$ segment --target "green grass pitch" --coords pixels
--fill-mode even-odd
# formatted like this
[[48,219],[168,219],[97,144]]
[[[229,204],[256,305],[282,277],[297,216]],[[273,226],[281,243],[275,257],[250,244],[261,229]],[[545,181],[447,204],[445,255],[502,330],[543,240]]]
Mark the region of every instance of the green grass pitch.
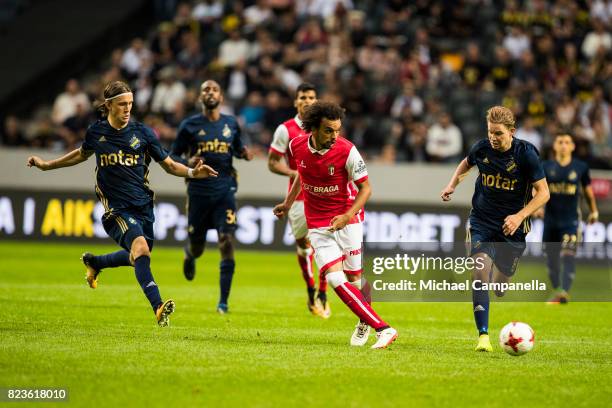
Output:
[[[451,406],[455,407],[570,406],[610,406],[612,399],[612,303],[572,303],[565,307],[531,303],[492,303],[491,334],[495,340],[502,325],[512,320],[526,321],[536,330],[536,346],[533,352],[519,358],[506,355],[496,343],[493,354],[474,353],[476,337],[470,305],[465,303],[375,303],[376,310],[399,330],[400,337],[390,349],[377,351],[366,348],[352,348],[347,344],[356,320],[331,292],[333,317],[327,321],[308,315],[305,304],[305,289],[293,254],[249,251],[237,252],[237,269],[230,303],[231,315],[219,316],[214,311],[218,294],[218,251],[211,246],[199,261],[195,282],[186,282],[181,273],[182,251],[178,248],[155,248],[151,266],[164,298],[172,297],[178,305],[169,328],[159,328],[130,268],[103,271],[97,290],[88,289],[79,257],[84,248],[99,253],[117,249],[112,246],[87,247],[82,245],[0,241],[0,387],[68,387],[69,403],[40,403],[44,406],[182,406],[357,406]],[[33,406],[11,403],[7,406]]]

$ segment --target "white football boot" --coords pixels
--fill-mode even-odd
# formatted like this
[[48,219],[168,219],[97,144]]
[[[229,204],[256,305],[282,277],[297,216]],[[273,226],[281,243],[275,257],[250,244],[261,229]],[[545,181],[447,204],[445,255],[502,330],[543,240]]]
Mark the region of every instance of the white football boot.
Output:
[[357,325],[351,337],[350,342],[351,346],[363,346],[367,343],[370,331],[370,326],[365,323],[360,321]]
[[387,347],[397,339],[398,335],[396,330],[390,327],[377,333],[377,340],[375,344],[370,347],[373,349],[383,349]]

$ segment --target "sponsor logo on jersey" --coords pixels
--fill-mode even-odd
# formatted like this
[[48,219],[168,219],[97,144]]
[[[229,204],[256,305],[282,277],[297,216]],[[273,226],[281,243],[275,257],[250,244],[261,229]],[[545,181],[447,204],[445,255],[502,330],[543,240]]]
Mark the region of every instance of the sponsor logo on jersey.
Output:
[[499,172],[495,175],[490,174],[482,173],[481,178],[482,183],[484,186],[503,190],[512,191],[515,189],[515,185],[518,180],[509,178],[507,177],[503,177]]
[[226,124],[225,124],[223,129],[222,132],[223,137],[228,138],[231,136],[231,131],[228,125]]
[[489,160],[488,157],[484,156],[486,157],[483,159],[483,163],[488,164],[489,164]]
[[140,141],[134,134],[132,138],[130,141],[130,147],[132,147],[134,149],[138,149],[140,146]]
[[315,186],[304,183],[302,183],[302,187],[304,191],[315,194],[320,195],[336,195],[339,191],[339,185]]
[[572,181],[577,179],[577,175],[576,171],[573,170],[569,173],[568,178],[571,182]]
[[353,256],[361,254],[361,248],[357,248],[359,249],[351,250],[349,252],[349,256]]
[[359,174],[367,172],[366,171],[366,166],[364,161],[363,160],[359,160],[355,169],[355,173]]
[[335,171],[335,166],[333,164],[329,164],[331,165],[328,165],[328,174],[331,175],[329,176],[334,175]]
[[106,140],[105,136],[101,136],[99,140],[97,141],[102,142],[106,142]]
[[299,167],[306,168],[306,166],[304,162],[304,160],[301,160],[299,164]]
[[228,153],[230,148],[230,143],[224,141],[220,141],[220,140],[216,138],[212,141],[198,142],[198,149],[195,155],[200,155],[204,153]]
[[206,134],[206,132],[202,129],[198,132],[198,136],[205,136]]
[[137,154],[122,153],[124,152],[120,149],[118,153],[108,153],[100,154],[99,158],[99,162],[100,167],[110,166],[117,165],[121,165],[130,167],[138,165],[138,160],[140,156]]
[[577,190],[577,185],[575,184],[564,182],[549,183],[549,189],[550,193],[557,194],[571,195],[575,195]]

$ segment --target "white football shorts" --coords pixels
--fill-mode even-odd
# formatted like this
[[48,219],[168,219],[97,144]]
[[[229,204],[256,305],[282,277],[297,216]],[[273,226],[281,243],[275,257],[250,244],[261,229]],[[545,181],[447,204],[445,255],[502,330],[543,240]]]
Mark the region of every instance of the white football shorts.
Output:
[[288,216],[289,221],[293,235],[295,239],[299,239],[304,238],[308,234],[308,230],[304,210],[304,200],[300,200],[294,202],[289,211]]
[[311,244],[315,251],[315,260],[320,271],[324,272],[331,266],[341,260],[344,273],[351,274],[362,273],[362,255],[363,227],[362,223],[349,224],[339,231],[331,232],[327,231],[327,228],[316,228],[308,230],[308,234]]

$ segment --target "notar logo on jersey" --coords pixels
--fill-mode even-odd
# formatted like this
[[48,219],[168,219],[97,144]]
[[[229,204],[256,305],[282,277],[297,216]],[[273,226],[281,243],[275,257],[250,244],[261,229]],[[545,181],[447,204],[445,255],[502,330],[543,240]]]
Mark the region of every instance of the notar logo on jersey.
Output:
[[101,136],[99,140],[97,141],[102,142],[106,142],[106,140],[105,136]]
[[134,149],[138,149],[140,146],[140,141],[134,134],[132,138],[130,141],[130,147],[132,147]]
[[335,171],[335,166],[333,164],[329,164],[331,165],[328,165],[328,174],[331,175],[329,176],[334,175]]
[[198,136],[205,136],[206,134],[206,132],[202,129],[198,132]]
[[228,125],[226,124],[225,124],[223,129],[222,132],[223,137],[228,138],[231,136],[231,131]]
[[568,178],[570,180],[576,180],[577,176],[577,173],[573,170],[569,173]]

